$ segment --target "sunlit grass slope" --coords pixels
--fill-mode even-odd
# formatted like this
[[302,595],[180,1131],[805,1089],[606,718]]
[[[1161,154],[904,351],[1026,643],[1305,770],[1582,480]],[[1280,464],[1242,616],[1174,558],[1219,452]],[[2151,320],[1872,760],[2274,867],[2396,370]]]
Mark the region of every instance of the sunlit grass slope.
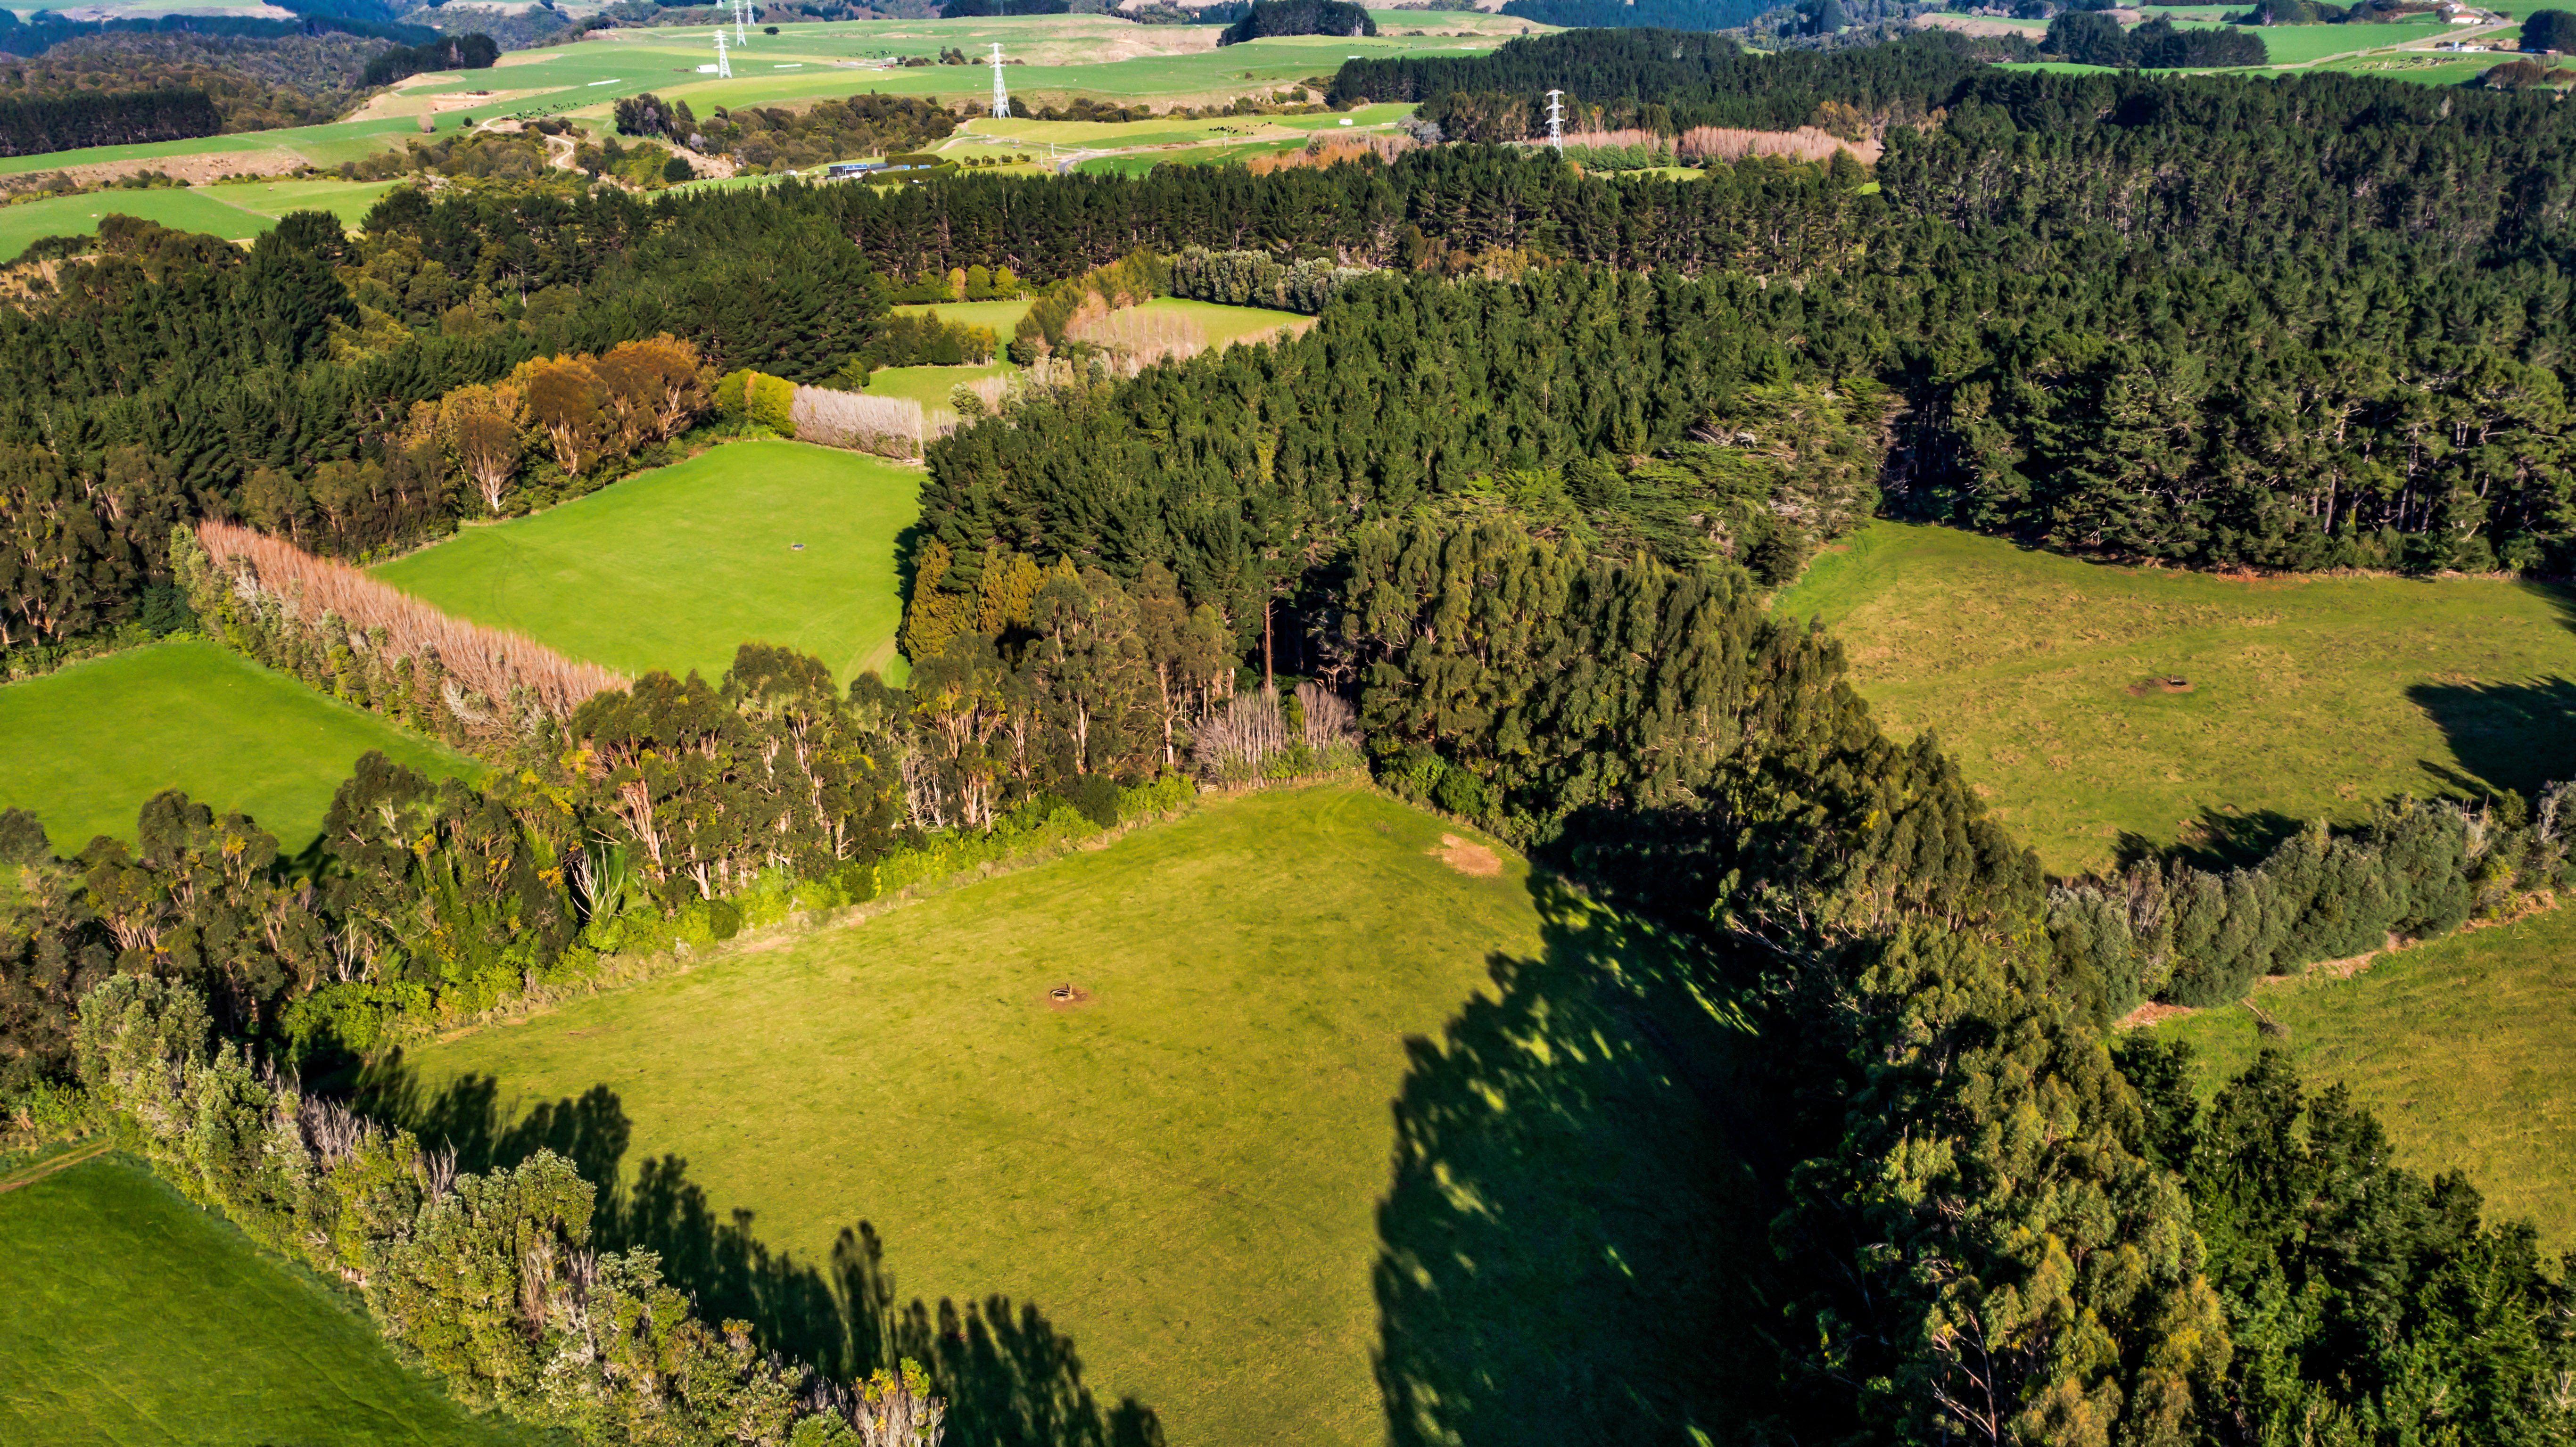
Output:
[[531,517],[465,531],[453,539],[375,569],[384,581],[477,623],[523,632],[569,655],[631,672],[697,670],[717,680],[746,640],[791,646],[821,658],[843,682],[865,669],[892,668],[901,605],[896,568],[897,537],[915,521],[921,472],[858,454],[780,441],[730,443]]
[[139,805],[162,788],[181,788],[219,813],[238,808],[277,836],[286,851],[297,852],[318,834],[333,793],[370,749],[433,774],[471,775],[476,766],[438,743],[315,692],[292,677],[265,670],[210,642],[169,642],[75,665],[56,673],[0,687],[0,805],[35,812],[59,853],[70,854],[101,833],[133,839]]
[[2242,1070],[2264,1043],[2287,1043],[2314,1089],[2341,1080],[2378,1113],[2406,1165],[2425,1174],[2461,1168],[2487,1199],[2490,1218],[2534,1220],[2551,1254],[2576,1246],[2576,1031],[2576,909],[2562,908],[2508,925],[2463,933],[2385,957],[2350,979],[2319,975],[2258,990],[2254,1002],[2290,1030],[2287,1042],[2262,1040],[2252,1015],[2240,1007],[2211,1010],[2157,1027],[2192,1044],[2203,1055],[2205,1089]]
[[[2086,563],[1966,532],[1877,522],[1823,558],[1774,604],[1784,617],[1819,617],[1848,647],[1856,686],[1896,736],[1934,729],[1988,805],[2057,872],[2108,864],[2124,832],[2158,844],[2195,841],[2216,815],[2360,818],[2376,799],[2500,785],[2524,788],[2576,773],[2576,734],[2568,728],[2576,658],[2566,593],[2495,580],[2367,578],[2248,580]],[[2169,693],[2152,680],[2181,676],[2191,691]]]
[[[1321,786],[1216,801],[1108,845],[817,935],[432,1046],[411,1061],[428,1093],[465,1081],[426,1128],[466,1140],[488,1076],[508,1117],[561,1099],[539,1137],[620,1158],[641,1216],[685,1223],[641,1228],[710,1303],[794,1301],[800,1271],[830,1268],[837,1234],[865,1220],[877,1231],[899,1301],[1007,1297],[1069,1339],[1086,1389],[1103,1405],[1134,1398],[1159,1416],[1172,1442],[1374,1444],[1388,1438],[1380,1377],[1441,1396],[1452,1423],[1490,1401],[1477,1441],[1542,1443],[1572,1415],[1631,1422],[1635,1391],[1688,1400],[1726,1340],[1700,1313],[1718,1294],[1690,1283],[1724,1252],[1700,1203],[1724,1177],[1698,1106],[1628,1022],[1573,985],[1582,930],[1541,908],[1520,863],[1472,875],[1437,858],[1444,824],[1359,787]],[[741,1210],[766,1259],[711,1247],[684,1225]],[[1022,1380],[967,1388],[974,1413],[1033,1393]],[[1064,983],[1092,997],[1067,1009],[1049,1001]],[[1409,1149],[1389,1181],[1400,1117]]]
[[474,1417],[446,1396],[437,1381],[398,1363],[361,1310],[307,1273],[264,1256],[229,1224],[200,1210],[141,1168],[110,1158],[77,1165],[0,1195],[0,1441],[16,1447],[126,1447],[214,1443],[497,1444],[526,1440],[502,1423]]

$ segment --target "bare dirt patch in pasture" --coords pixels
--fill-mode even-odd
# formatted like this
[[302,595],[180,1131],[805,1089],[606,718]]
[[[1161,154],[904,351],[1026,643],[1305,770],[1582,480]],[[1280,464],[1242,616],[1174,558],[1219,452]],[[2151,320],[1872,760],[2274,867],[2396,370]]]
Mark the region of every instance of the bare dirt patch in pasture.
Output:
[[1430,852],[1452,868],[1463,874],[1479,877],[1492,877],[1501,874],[1501,859],[1492,849],[1444,833],[1439,847]]
[[2187,694],[2195,691],[2196,687],[2189,679],[2178,675],[2167,675],[2150,678],[2128,686],[2127,693],[2133,697],[2145,697],[2151,694]]
[[1088,990],[1069,982],[1063,982],[1049,988],[1042,997],[1048,1007],[1060,1013],[1089,1006],[1095,1001],[1096,996]]

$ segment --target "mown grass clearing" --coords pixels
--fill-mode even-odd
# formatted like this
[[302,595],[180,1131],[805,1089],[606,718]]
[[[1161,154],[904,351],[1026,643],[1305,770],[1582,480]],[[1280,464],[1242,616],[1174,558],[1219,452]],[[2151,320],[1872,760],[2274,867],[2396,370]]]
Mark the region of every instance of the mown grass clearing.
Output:
[[[2488,784],[2527,789],[2576,772],[2567,724],[2576,674],[2575,600],[2563,590],[2493,580],[2365,578],[2251,580],[2091,564],[1955,530],[1876,522],[1824,557],[1774,604],[1784,617],[1820,616],[1848,647],[1856,686],[1896,737],[1932,728],[1994,811],[2058,873],[2108,865],[2125,833],[2151,844],[2198,843],[2262,812],[2350,820],[2397,793],[2473,792]],[[2166,677],[2184,678],[2188,692],[2167,692]]]
[[[626,1235],[655,1245],[712,1316],[805,1297],[808,1271],[843,1272],[835,1241],[865,1220],[880,1239],[896,1302],[1007,1298],[1047,1318],[1003,1363],[1056,1360],[1046,1345],[1069,1336],[1085,1388],[1106,1406],[1133,1397],[1158,1414],[1173,1442],[1381,1443],[1389,1433],[1373,1356],[1453,1404],[1556,1401],[1594,1421],[1629,1421],[1636,1391],[1697,1401],[1732,1359],[1706,1272],[1715,1235],[1746,1228],[1707,1193],[1731,1172],[1694,1097],[1584,981],[1626,946],[1611,928],[1546,904],[1521,865],[1472,846],[1442,858],[1444,823],[1359,787],[1332,785],[1204,801],[1190,816],[845,927],[433,1045],[408,1061],[413,1121],[476,1152],[489,1112],[627,1182]],[[1558,1441],[1565,1415],[1497,1410],[1479,1441]],[[1065,1400],[1064,1382],[1014,1380],[965,1389],[961,1414],[983,1411],[986,1396]],[[800,1317],[771,1327],[789,1347],[846,1329]],[[714,1226],[739,1209],[764,1256]],[[1674,1409],[1640,1440],[1683,1440]]]
[[568,655],[637,674],[654,669],[719,679],[744,641],[790,646],[821,658],[843,682],[868,668],[898,674],[895,636],[900,618],[896,540],[916,518],[921,472],[872,457],[781,440],[722,445],[678,465],[648,472],[532,517],[467,529],[450,540],[374,569],[382,580],[477,623],[524,633]]
[[371,714],[315,693],[296,679],[265,670],[212,642],[173,641],[77,664],[60,672],[0,687],[0,805],[35,812],[59,853],[70,854],[101,833],[133,840],[140,805],[165,787],[182,789],[217,812],[239,809],[274,834],[287,852],[299,851],[318,834],[334,791],[370,748],[432,775],[471,776],[477,767],[462,756]]
[[307,1273],[265,1257],[231,1225],[198,1209],[137,1165],[113,1158],[86,1161],[0,1195],[0,1391],[0,1439],[20,1447],[123,1447],[169,1443],[500,1444],[528,1440],[504,1423],[475,1417],[446,1396],[438,1382],[398,1363],[361,1310]]
[[2462,1169],[2487,1199],[2490,1220],[2531,1219],[2551,1254],[2576,1246],[2576,1037],[2567,1028],[2576,1010],[2576,909],[2562,908],[2501,926],[2469,931],[2377,959],[2350,979],[2318,974],[2257,989],[2253,1003],[2289,1029],[2286,1042],[2262,1039],[2253,1016],[2239,1006],[2207,1011],[2158,1025],[2159,1033],[2189,1042],[2201,1056],[2204,1093],[2247,1067],[2263,1044],[2283,1044],[2297,1057],[2312,1090],[2340,1080],[2375,1111],[2398,1148],[2400,1163],[2426,1174]]

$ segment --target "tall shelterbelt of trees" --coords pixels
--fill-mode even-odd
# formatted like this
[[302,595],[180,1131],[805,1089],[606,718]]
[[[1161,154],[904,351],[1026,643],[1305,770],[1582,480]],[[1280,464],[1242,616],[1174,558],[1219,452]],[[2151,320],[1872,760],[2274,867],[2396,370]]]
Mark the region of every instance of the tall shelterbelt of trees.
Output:
[[42,98],[0,99],[0,155],[29,155],[55,151],[192,138],[219,134],[224,121],[211,95],[201,89],[170,88],[111,92],[88,91]]

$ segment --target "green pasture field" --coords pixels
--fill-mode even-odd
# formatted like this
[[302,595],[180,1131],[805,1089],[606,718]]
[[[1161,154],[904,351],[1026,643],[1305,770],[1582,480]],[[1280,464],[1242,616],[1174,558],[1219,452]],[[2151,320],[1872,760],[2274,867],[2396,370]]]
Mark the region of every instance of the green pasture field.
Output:
[[[1000,1435],[969,1420],[996,1399],[1067,1401],[1072,1383],[1011,1375],[1069,1350],[1094,1401],[1150,1408],[1173,1443],[1379,1444],[1391,1439],[1381,1380],[1433,1391],[1487,1443],[1556,1443],[1577,1415],[1612,1440],[1689,1440],[1678,1424],[1622,1435],[1642,1391],[1688,1400],[1735,1358],[1720,1284],[1688,1280],[1758,1241],[1762,1218],[1718,1199],[1743,1168],[1721,1158],[1696,1096],[1589,984],[1602,964],[1652,966],[1627,930],[1535,885],[1519,860],[1485,860],[1482,878],[1436,858],[1447,824],[1356,785],[1325,785],[1204,800],[1187,816],[847,926],[724,957],[671,977],[432,1045],[397,1067],[397,1096],[473,1152],[482,1119],[557,1145],[628,1183],[616,1211],[716,1316],[851,1265],[845,1233],[867,1222],[895,1305],[1006,1299],[1000,1315],[1019,1320],[994,1374],[960,1392],[951,1441],[1130,1441],[1107,1434]],[[788,1347],[847,1329],[809,1323],[763,1326]],[[1686,1039],[1696,1031],[1686,1003],[1659,1018]],[[1089,999],[1059,1008],[1050,991],[1070,982]],[[712,1241],[690,1221],[742,1223]],[[759,1260],[755,1279],[723,1261]]]
[[1132,310],[1149,314],[1178,314],[1196,321],[1206,334],[1209,344],[1219,346],[1245,340],[1268,340],[1282,327],[1301,331],[1312,325],[1315,319],[1298,313],[1273,309],[1228,305],[1189,299],[1166,297],[1153,299]]
[[730,443],[527,518],[479,527],[373,570],[385,582],[476,623],[522,632],[569,655],[636,674],[655,669],[720,679],[743,641],[790,646],[822,659],[842,682],[869,668],[900,675],[894,641],[900,618],[896,539],[916,518],[921,471],[854,453],[782,441]]
[[33,241],[50,236],[94,234],[106,214],[132,215],[180,230],[205,233],[237,241],[254,238],[290,211],[306,209],[328,210],[352,227],[393,183],[306,182],[142,190],[114,190],[59,197],[0,207],[0,259],[16,258]]
[[1078,162],[1071,168],[1075,173],[1091,175],[1111,175],[1137,177],[1149,174],[1157,164],[1178,163],[1178,157],[1159,155],[1127,155],[1096,157]]
[[2576,1008],[2576,910],[2564,908],[2381,956],[2351,979],[2316,974],[2259,988],[2253,1001],[2290,1031],[2286,1042],[2261,1040],[2252,1015],[2236,1005],[2195,1013],[2154,1027],[2200,1052],[2204,1094],[2251,1063],[2260,1044],[2287,1044],[2313,1089],[2343,1081],[2385,1124],[2402,1164],[2427,1175],[2459,1168],[2485,1196],[2490,1220],[2531,1219],[2551,1254],[2576,1247],[2576,1038],[2566,1027]]
[[[2385,797],[2535,787],[2576,773],[2569,718],[2576,705],[2576,594],[2497,580],[2352,577],[2258,580],[2092,564],[1946,528],[1876,522],[1821,559],[1773,605],[1783,618],[1821,617],[1848,649],[1855,685],[1894,736],[1934,729],[1978,794],[2054,873],[2107,866],[2126,833],[2156,845],[2205,841],[2264,812],[2355,821]],[[2184,677],[2191,691],[2168,694],[2153,679]]]
[[891,308],[895,312],[916,314],[934,311],[945,321],[991,328],[1007,343],[1019,321],[1033,306],[1033,298],[1021,298],[976,302],[909,304]]
[[2316,69],[2374,75],[2413,83],[2448,86],[2463,84],[2513,57],[2499,54],[2464,56],[2431,53],[2409,52],[2322,62]]
[[[259,132],[6,157],[0,157],[0,176],[82,165],[191,156],[286,151],[298,162],[328,165],[374,153],[418,133],[416,118],[392,117]],[[461,119],[453,114],[438,118],[442,132],[461,128]]]
[[[1210,345],[1220,347],[1239,341],[1271,341],[1282,326],[1302,331],[1314,318],[1279,310],[1233,306],[1176,298],[1157,298],[1130,310],[1152,313],[1177,313],[1198,322]],[[950,395],[955,386],[988,377],[1012,375],[1020,369],[999,358],[993,364],[883,368],[871,374],[866,390],[871,394],[911,398],[927,409],[951,410]],[[1021,299],[995,302],[905,306],[895,309],[906,312],[937,311],[943,319],[992,327],[1007,341],[1032,302]]]
[[2437,22],[2427,23],[2375,24],[2329,24],[2261,27],[2257,33],[2264,42],[2271,61],[2277,66],[2299,66],[2361,51],[2430,41],[2451,34],[2454,28]]
[[989,377],[1009,375],[1019,370],[1006,361],[998,360],[988,364],[975,365],[881,368],[869,375],[867,394],[912,399],[926,410],[954,411],[950,398],[955,386]]
[[449,1398],[435,1380],[396,1361],[360,1308],[305,1271],[265,1256],[229,1223],[199,1209],[140,1166],[112,1157],[79,1163],[0,1196],[0,1441],[19,1447],[119,1447],[187,1443],[498,1444],[531,1441],[503,1422],[476,1417]]
[[345,703],[319,695],[294,678],[264,669],[209,641],[172,641],[80,663],[54,673],[0,687],[0,807],[20,807],[37,814],[59,854],[70,854],[101,833],[133,840],[138,807],[155,792],[176,787],[218,812],[240,810],[276,836],[287,852],[299,851],[319,833],[333,793],[368,749],[430,774],[471,777],[478,766],[441,745]]

